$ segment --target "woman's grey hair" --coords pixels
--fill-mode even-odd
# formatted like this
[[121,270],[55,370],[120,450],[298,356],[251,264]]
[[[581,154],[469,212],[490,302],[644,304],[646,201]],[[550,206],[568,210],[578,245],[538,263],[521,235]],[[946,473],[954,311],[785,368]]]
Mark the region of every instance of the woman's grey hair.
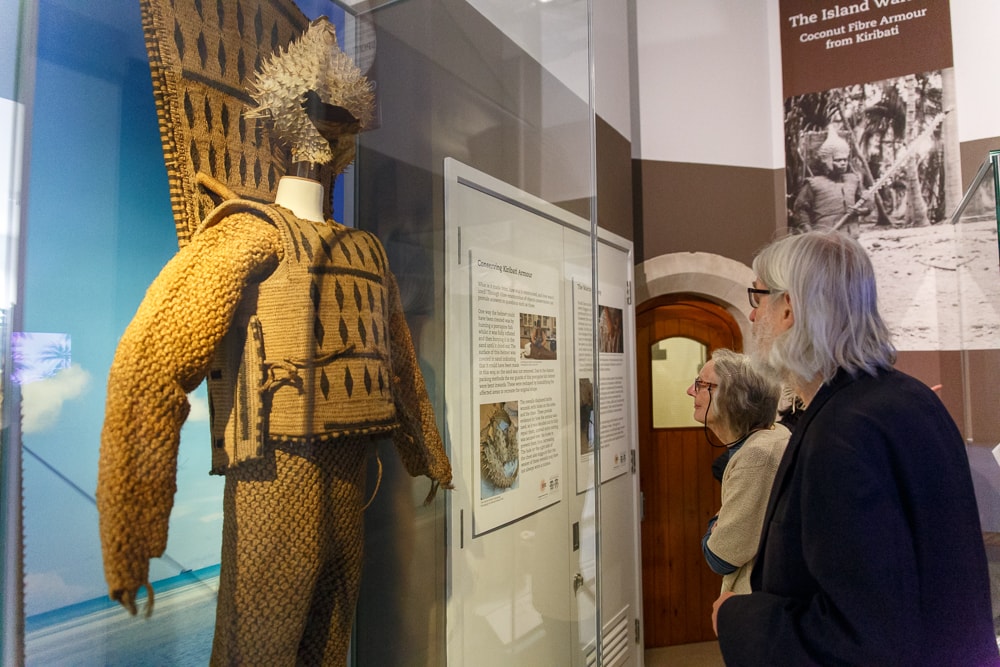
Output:
[[712,358],[718,383],[711,406],[715,414],[726,428],[737,435],[742,436],[756,429],[768,428],[775,422],[781,387],[775,373],[761,364],[753,362],[749,356],[723,348],[713,351]]
[[848,235],[837,231],[819,230],[784,238],[764,248],[753,261],[753,270],[759,281],[772,291],[769,302],[785,293],[789,295],[794,321],[793,326],[775,339],[768,360],[770,364],[807,382],[819,377],[826,384],[842,367],[852,375],[862,372],[872,375],[895,364],[896,354],[889,331],[878,311],[876,283],[873,265],[863,247]]

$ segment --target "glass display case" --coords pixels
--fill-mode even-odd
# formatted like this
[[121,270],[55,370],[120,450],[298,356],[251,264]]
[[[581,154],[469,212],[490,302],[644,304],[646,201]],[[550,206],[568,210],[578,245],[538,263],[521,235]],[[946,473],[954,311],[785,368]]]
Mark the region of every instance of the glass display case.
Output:
[[960,425],[968,443],[968,451],[986,544],[990,572],[995,626],[1000,637],[1000,443],[1000,386],[996,379],[1000,369],[1000,249],[998,245],[998,223],[1000,219],[1000,151],[991,151],[985,158],[951,219],[955,242],[955,281],[958,331],[960,336],[959,350],[963,401]]
[[[385,250],[438,430],[453,462],[454,485],[428,500],[428,481],[412,477],[389,439],[373,439],[365,486],[371,498],[363,514],[364,555],[351,646],[351,664],[638,664],[641,660],[637,485],[634,461],[633,368],[632,243],[598,229],[596,218],[590,3],[441,0],[289,0],[280,26],[255,4],[171,0],[177,18],[166,33],[206,79],[237,70],[241,82],[272,53],[288,49],[288,29],[327,15],[345,52],[374,86],[375,120],[356,137],[356,161],[325,191],[334,221],[374,234]],[[203,383],[187,396],[190,409],[181,431],[166,551],[151,562],[148,579],[156,593],[151,619],[135,619],[107,595],[96,494],[109,371],[119,340],[165,265],[189,242],[175,224],[180,208],[171,159],[190,159],[264,182],[283,176],[230,150],[172,142],[162,131],[164,115],[230,128],[241,136],[267,131],[241,108],[215,107],[188,95],[167,110],[151,58],[157,50],[143,26],[145,0],[88,3],[42,0],[4,29],[17,31],[18,92],[0,91],[23,115],[0,127],[15,148],[3,163],[31,167],[0,176],[12,194],[2,230],[6,254],[0,344],[3,365],[4,653],[28,664],[207,664],[213,647],[227,483],[212,471],[212,401]],[[482,287],[490,282],[520,301],[512,337],[487,340]],[[498,434],[509,443],[515,429],[522,447],[484,480]],[[502,392],[486,392],[487,366],[507,358],[513,374]],[[489,280],[458,258],[521,268]],[[191,29],[185,18],[241,34],[242,43],[230,44],[209,29]],[[248,103],[246,90],[233,88],[231,97]],[[140,591],[139,611],[153,603]]]
[[21,510],[20,387],[14,380],[15,355],[12,346],[12,333],[22,329],[23,220],[24,216],[23,195],[27,170],[26,140],[30,123],[30,101],[32,96],[34,60],[18,54],[34,52],[36,14],[34,4],[2,3],[0,7],[0,89],[0,177],[0,316],[0,541],[2,560],[0,571],[3,611],[0,623],[0,660],[5,664],[23,663],[23,563],[21,556],[22,515]]
[[951,220],[955,231],[956,283],[958,294],[958,328],[963,359],[964,390],[968,398],[964,412],[964,431],[970,442],[1000,442],[1000,431],[995,415],[998,395],[994,382],[984,382],[990,375],[982,375],[991,367],[992,351],[1000,347],[1000,253],[997,246],[998,213],[997,202],[998,173],[997,168],[1000,152],[994,151],[986,157]]

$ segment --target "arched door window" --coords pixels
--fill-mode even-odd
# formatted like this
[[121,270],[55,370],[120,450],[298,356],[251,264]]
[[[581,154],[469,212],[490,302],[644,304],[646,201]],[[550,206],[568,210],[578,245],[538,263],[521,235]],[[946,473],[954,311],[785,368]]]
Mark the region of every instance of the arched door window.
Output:
[[676,336],[662,339],[652,344],[650,352],[650,367],[651,379],[653,428],[673,428],[699,426],[693,417],[693,404],[686,392],[707,360],[708,348],[705,344],[687,337]]

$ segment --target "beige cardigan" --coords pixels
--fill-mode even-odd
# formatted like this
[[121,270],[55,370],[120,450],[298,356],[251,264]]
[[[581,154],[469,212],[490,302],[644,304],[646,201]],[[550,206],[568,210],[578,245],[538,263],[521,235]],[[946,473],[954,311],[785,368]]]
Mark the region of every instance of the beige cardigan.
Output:
[[737,452],[732,455],[724,473],[722,483],[722,502],[717,521],[708,540],[708,548],[720,558],[738,567],[736,571],[723,576],[722,592],[750,593],[750,575],[755,559],[770,491],[781,459],[791,434],[784,426],[777,424],[771,429],[751,434]]

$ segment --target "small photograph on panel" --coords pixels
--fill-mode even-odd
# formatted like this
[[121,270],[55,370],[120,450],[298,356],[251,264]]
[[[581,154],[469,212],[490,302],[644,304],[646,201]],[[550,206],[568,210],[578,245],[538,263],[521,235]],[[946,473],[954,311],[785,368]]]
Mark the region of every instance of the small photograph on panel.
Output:
[[508,401],[480,404],[480,449],[481,497],[485,499],[519,487],[518,401]]
[[624,353],[622,329],[623,317],[623,309],[601,305],[599,305],[599,353]]
[[557,338],[556,317],[529,313],[520,313],[520,346],[522,359],[555,360],[557,356]]
[[592,380],[589,378],[581,378],[579,381],[579,404],[580,426],[580,455],[585,455],[593,451],[594,424],[594,393]]

